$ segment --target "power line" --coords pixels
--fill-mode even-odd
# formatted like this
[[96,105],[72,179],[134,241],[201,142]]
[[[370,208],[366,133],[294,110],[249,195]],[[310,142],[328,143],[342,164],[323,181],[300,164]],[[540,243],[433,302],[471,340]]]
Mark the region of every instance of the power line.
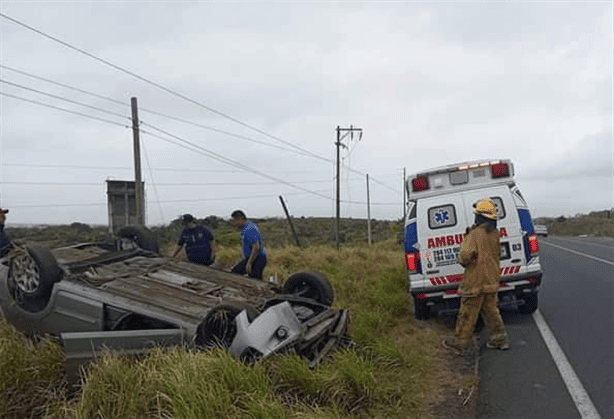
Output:
[[[152,133],[141,131],[142,132],[195,152],[206,155],[214,159],[240,169],[254,173],[273,180],[277,183],[281,183],[286,185],[323,198],[332,200],[333,199],[314,191],[303,188],[253,169],[206,149],[151,125],[142,123],[167,135],[177,139],[189,145],[189,146],[184,145]],[[2,92],[0,94],[10,97],[39,105],[86,117],[104,122],[129,128],[128,126],[101,118],[66,109],[32,100],[23,98]],[[349,201],[345,201],[341,200],[340,202],[358,204],[366,204],[361,202]],[[99,185],[98,183],[86,185],[88,186]],[[41,184],[33,182],[29,184]],[[9,182],[2,182],[5,184],[11,183]],[[60,184],[58,183],[49,183],[52,184]],[[383,204],[386,205],[393,205],[391,204]]]
[[[238,182],[213,182],[211,183],[157,183],[156,186],[171,186],[175,187],[180,186],[188,187],[195,186],[253,186],[274,185],[280,182],[256,182],[252,183]],[[18,181],[0,181],[0,184],[9,185],[50,185],[73,186],[99,186],[103,183],[87,182],[40,182]],[[296,184],[323,183],[329,183],[328,179],[324,181],[320,180],[315,181],[307,181],[293,182]]]
[[[273,198],[277,199],[278,194],[269,194],[265,195],[261,194],[262,195],[242,196],[235,196],[194,199],[166,200],[158,201],[162,203],[182,203],[197,202],[220,201],[226,201],[244,199],[252,199]],[[97,206],[107,206],[107,203],[76,203],[74,204],[34,204],[32,205],[28,204],[24,205],[16,204],[12,204],[10,208],[26,208],[65,207]],[[302,195],[302,192],[291,192],[290,193],[286,193],[283,195]],[[323,193],[327,191],[319,191]],[[148,201],[149,205],[152,202]]]
[[75,111],[59,107],[41,102],[17,96],[0,91],[0,95],[12,98],[42,106],[54,109],[84,117],[104,122],[118,126],[121,126],[125,128],[129,128],[129,126],[117,122],[94,116],[85,114]]
[[174,91],[158,83],[152,81],[135,73],[85,51],[57,38],[47,34],[20,21],[4,14],[0,12],[0,16],[38,34],[61,44],[67,47],[129,75],[189,102],[205,109],[215,114],[268,137],[302,151],[316,158],[321,159],[328,160],[316,154],[301,148],[291,143],[278,138],[259,129],[222,112],[203,104],[184,95]]
[[156,198],[160,212],[161,218],[162,220],[166,220],[165,219],[160,201],[157,190],[156,184],[154,180],[153,174],[149,161],[145,145],[143,142],[142,146],[145,157],[146,162],[150,176],[151,181],[153,189],[154,189],[154,194]]
[[[301,151],[313,157],[332,164],[331,160],[304,149],[270,134],[258,128],[243,122],[233,117],[190,98],[128,70],[76,47],[66,42],[47,34],[20,21],[4,14],[0,12],[0,16],[38,34],[61,44],[71,49],[118,70],[180,98],[205,109],[213,113],[270,138],[274,140],[285,144],[291,147]],[[396,192],[398,191],[386,184],[373,178],[372,181]],[[366,174],[353,169],[348,169],[363,176]]]
[[[201,124],[181,118],[145,108],[139,107],[140,111],[149,113],[167,118],[208,130],[230,136],[266,146],[275,148],[281,150],[305,155],[307,154],[299,150],[285,148],[277,145],[258,140],[242,135],[237,134],[209,126]],[[40,80],[72,90],[102,99],[124,106],[128,106],[127,103],[91,92],[71,86],[51,80],[1,64],[0,67]]]
[[[124,166],[92,166],[70,165],[59,165],[39,164],[17,163],[2,163],[0,166],[19,167],[50,168],[67,168],[93,170],[126,170],[133,171],[134,167]],[[159,171],[182,172],[213,173],[235,173],[235,171],[228,170],[202,169],[169,168],[152,168],[152,170]],[[314,173],[314,170],[293,170],[275,171],[273,170],[269,172],[280,173]],[[321,171],[317,171],[318,174]]]
[[126,118],[130,120],[130,118],[125,115],[118,114],[104,109],[86,104],[63,97],[31,88],[21,85],[2,79],[0,79],[0,82],[22,89],[30,91],[50,97],[89,108],[105,113],[123,118]]
[[[265,173],[241,164],[231,159],[224,157],[219,154],[203,148],[184,139],[149,124],[142,123],[163,134],[176,139],[184,144],[181,144],[158,135],[151,133],[148,134],[161,139],[191,150],[208,156],[213,159],[240,169],[246,171],[251,172],[294,188],[308,192],[326,199],[331,199],[331,198],[316,192],[309,190],[272,176]],[[188,148],[185,144],[190,145]],[[145,131],[140,131],[145,133]]]

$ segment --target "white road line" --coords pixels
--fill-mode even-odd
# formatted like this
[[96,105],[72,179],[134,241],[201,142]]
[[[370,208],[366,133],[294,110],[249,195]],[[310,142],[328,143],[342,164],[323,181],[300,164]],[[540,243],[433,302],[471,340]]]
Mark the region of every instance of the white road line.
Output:
[[541,242],[540,244],[545,244],[564,250],[568,251],[572,253],[586,257],[592,259],[614,266],[614,262],[599,258],[583,253],[576,251],[560,246],[550,243]]
[[[613,249],[613,247],[611,246],[599,244],[591,241],[587,241],[582,239],[571,238],[567,238],[565,239],[558,239],[557,241],[567,242],[572,243],[578,244],[578,243],[582,244],[586,244],[592,246],[596,246],[605,248],[609,249]],[[540,244],[545,242],[547,244],[549,243],[544,240],[542,240],[538,242],[540,243]]]
[[559,345],[554,335],[547,325],[540,311],[536,310],[532,316],[547,346],[556,365],[567,388],[580,414],[582,419],[600,419],[600,416],[590,398]]

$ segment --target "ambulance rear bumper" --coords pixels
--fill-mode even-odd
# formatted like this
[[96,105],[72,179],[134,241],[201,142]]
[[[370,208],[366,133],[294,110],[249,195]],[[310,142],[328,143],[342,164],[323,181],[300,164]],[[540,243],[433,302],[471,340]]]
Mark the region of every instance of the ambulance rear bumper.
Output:
[[[499,298],[499,306],[505,305],[510,296],[515,296],[517,300],[524,294],[537,292],[541,285],[543,273],[541,272],[528,273],[501,277],[500,284],[500,288],[498,292]],[[452,300],[460,300],[460,296],[458,292],[459,283],[448,284],[423,287],[410,288],[410,292],[413,298],[426,301],[427,305],[431,305]],[[516,303],[509,303],[512,305],[518,304]]]

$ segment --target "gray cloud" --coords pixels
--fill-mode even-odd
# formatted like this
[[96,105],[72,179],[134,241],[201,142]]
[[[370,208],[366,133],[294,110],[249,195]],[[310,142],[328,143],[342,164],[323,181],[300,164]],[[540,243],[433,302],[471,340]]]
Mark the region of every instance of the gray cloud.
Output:
[[[566,212],[566,201],[555,197],[581,196],[586,206],[602,206],[602,196],[611,178],[599,175],[611,163],[612,9],[608,3],[259,3],[177,3],[166,2],[4,3],[2,12],[226,114],[333,161],[336,125],[363,127],[363,140],[342,151],[345,164],[376,179],[381,178],[390,188],[372,182],[371,198],[384,204],[399,201],[399,205],[373,207],[375,218],[395,218],[402,214],[400,175],[404,167],[410,172],[460,161],[491,157],[513,159],[524,192],[542,213]],[[104,222],[106,215],[104,181],[106,177],[131,178],[131,171],[111,167],[132,167],[131,130],[2,97],[2,181],[19,178],[97,183],[93,188],[28,187],[27,194],[12,186],[1,184],[2,202],[11,201],[25,218],[61,220],[79,215],[87,222]],[[230,207],[241,206],[256,216],[279,214],[278,194],[285,194],[296,214],[330,216],[334,202],[249,173],[143,133],[142,139],[151,167],[176,169],[145,174],[151,222],[167,221],[158,212],[161,205],[166,218],[189,211],[227,216]],[[278,145],[274,140],[5,21],[0,27],[3,38],[3,63],[121,101],[122,106],[2,71],[3,77],[129,116],[129,97],[139,97],[139,106]],[[143,110],[141,120],[260,171],[333,197],[334,165],[149,114]],[[343,169],[343,200],[365,201],[365,177]],[[74,203],[100,202],[100,206],[60,208],[42,212],[33,206],[53,201],[55,195]],[[103,166],[109,170],[53,169],[9,166],[20,163]],[[349,216],[365,216],[365,205],[343,205]],[[592,198],[583,180],[593,178],[600,195]],[[163,186],[179,183],[232,183],[227,186]],[[549,179],[554,168],[562,169],[555,180]],[[104,116],[89,109],[87,114]],[[260,195],[267,198],[241,198]]]

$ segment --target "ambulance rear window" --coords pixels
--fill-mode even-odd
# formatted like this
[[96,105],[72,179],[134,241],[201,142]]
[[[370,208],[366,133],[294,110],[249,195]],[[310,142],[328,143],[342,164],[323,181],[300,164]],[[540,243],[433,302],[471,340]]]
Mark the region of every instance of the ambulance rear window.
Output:
[[490,197],[497,209],[497,216],[499,220],[505,218],[506,213],[505,210],[502,199],[499,197]]
[[457,219],[454,204],[443,205],[429,208],[428,211],[429,229],[436,229],[455,226],[457,223]]

